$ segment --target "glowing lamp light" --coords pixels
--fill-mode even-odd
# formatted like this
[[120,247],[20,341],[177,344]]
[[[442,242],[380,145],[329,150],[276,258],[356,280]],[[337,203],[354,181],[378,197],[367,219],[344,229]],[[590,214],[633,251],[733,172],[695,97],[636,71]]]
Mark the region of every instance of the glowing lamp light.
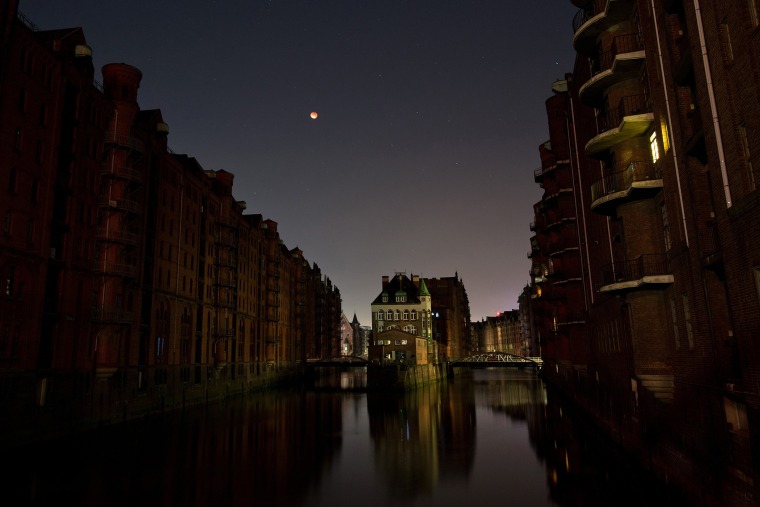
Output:
[[310,116],[313,119],[317,119],[318,117],[318,113],[316,112],[312,112],[311,111]]

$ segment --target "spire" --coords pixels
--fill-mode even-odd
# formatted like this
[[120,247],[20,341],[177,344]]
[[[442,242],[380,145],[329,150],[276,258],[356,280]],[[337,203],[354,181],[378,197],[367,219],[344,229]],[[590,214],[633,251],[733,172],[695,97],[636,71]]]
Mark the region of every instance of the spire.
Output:
[[420,285],[418,295],[421,296],[430,296],[430,294],[428,290],[424,281],[424,278],[420,277]]

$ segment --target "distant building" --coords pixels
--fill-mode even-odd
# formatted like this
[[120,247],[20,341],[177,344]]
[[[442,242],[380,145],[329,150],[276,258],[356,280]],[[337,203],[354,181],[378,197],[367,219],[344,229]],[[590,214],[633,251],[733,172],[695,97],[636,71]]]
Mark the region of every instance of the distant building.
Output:
[[439,343],[441,360],[456,359],[470,355],[473,347],[469,339],[470,315],[469,301],[463,282],[456,272],[453,277],[431,278],[426,278],[426,284],[431,296],[434,330],[434,339]]
[[340,355],[354,355],[354,330],[351,322],[347,318],[344,313],[341,313],[340,329],[341,333],[340,343],[341,343]]
[[371,331],[371,326],[362,326],[358,320],[358,319],[355,313],[351,324],[354,355],[363,357],[367,357],[368,351],[368,342]]
[[437,362],[437,344],[433,339],[433,327],[431,305],[431,297],[424,280],[417,275],[413,275],[412,279],[408,278],[405,273],[396,273],[394,277],[382,276],[382,291],[371,304],[373,324],[372,329],[372,340],[368,347],[369,361],[376,363],[384,363],[425,364]]
[[514,310],[500,313],[496,316],[489,316],[479,322],[473,323],[472,327],[477,340],[477,352],[504,352],[515,355],[528,356],[530,351],[523,334],[519,311]]

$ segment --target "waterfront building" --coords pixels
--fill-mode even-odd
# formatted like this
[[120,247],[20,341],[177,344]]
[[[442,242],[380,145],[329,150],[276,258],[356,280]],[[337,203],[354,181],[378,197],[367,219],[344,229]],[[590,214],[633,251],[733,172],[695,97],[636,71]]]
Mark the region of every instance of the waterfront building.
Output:
[[353,350],[354,350],[354,355],[362,357],[367,357],[368,347],[368,341],[371,330],[371,326],[362,326],[358,320],[358,319],[355,313],[353,319],[351,322]]
[[760,147],[760,98],[755,90],[760,79],[760,51],[754,41],[759,21],[757,2],[616,0],[572,0],[580,9],[573,22],[576,62],[572,73],[554,84],[546,106],[550,139],[539,147],[542,166],[533,174],[545,193],[535,207],[530,256],[532,260],[531,307],[547,380],[560,386],[593,414],[599,424],[661,477],[678,484],[708,504],[749,504],[757,495],[760,438],[757,434],[760,405],[758,351],[754,344],[760,331],[760,212],[757,187]]
[[17,12],[17,1],[0,10],[2,45],[0,65],[0,365],[0,412],[15,416],[0,419],[2,441],[71,430],[106,421],[127,419],[155,411],[196,403],[264,386],[295,373],[306,358],[339,353],[341,294],[315,263],[311,265],[298,248],[287,249],[280,238],[276,222],[255,214],[245,214],[248,205],[233,195],[234,174],[224,170],[206,170],[192,157],[172,152],[167,146],[169,127],[160,110],[141,110],[137,101],[142,72],[126,63],[104,65],[102,85],[95,81],[91,50],[81,28],[41,31]]
[[519,310],[512,310],[505,312],[501,312],[495,316],[488,316],[478,322],[472,324],[477,342],[477,348],[472,352],[503,352],[515,355],[527,356],[530,351],[523,333]]
[[442,360],[455,359],[468,356],[472,351],[472,346],[469,340],[470,312],[468,295],[461,279],[456,272],[453,277],[427,278],[426,284],[431,296],[434,328],[433,332],[435,341],[439,343]]
[[405,273],[397,272],[394,277],[382,276],[382,291],[371,304],[373,338],[368,348],[369,361],[383,364],[394,363],[414,365],[437,363],[437,344],[432,337],[434,329],[431,298],[424,279],[417,275],[412,275],[411,280]]

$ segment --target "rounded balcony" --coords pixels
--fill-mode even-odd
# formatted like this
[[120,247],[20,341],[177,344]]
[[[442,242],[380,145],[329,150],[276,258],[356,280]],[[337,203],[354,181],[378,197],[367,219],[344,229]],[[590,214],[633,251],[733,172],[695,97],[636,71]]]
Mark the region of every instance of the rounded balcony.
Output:
[[574,32],[573,45],[578,53],[588,56],[594,56],[597,49],[597,41],[602,34],[618,24],[630,18],[636,0],[595,0],[592,4],[580,9],[573,19],[573,26]]
[[597,213],[609,216],[614,215],[617,207],[622,204],[630,201],[651,198],[659,192],[663,185],[659,164],[648,161],[630,162],[626,169],[607,175],[591,185],[591,209]]
[[666,288],[674,282],[674,277],[669,266],[667,255],[663,254],[644,254],[634,259],[608,265],[602,268],[601,275],[601,283],[599,287],[599,292],[610,294],[621,294],[638,290],[660,290]]
[[592,77],[582,85],[579,91],[579,97],[586,104],[593,107],[600,108],[603,103],[605,91],[615,84],[638,77],[645,62],[645,53],[642,42],[638,34],[633,33],[615,36],[611,48],[592,59]]
[[597,117],[599,134],[590,140],[585,147],[586,153],[591,156],[601,156],[612,147],[620,143],[643,135],[649,131],[654,120],[651,105],[644,94],[622,97],[617,107],[605,111]]

